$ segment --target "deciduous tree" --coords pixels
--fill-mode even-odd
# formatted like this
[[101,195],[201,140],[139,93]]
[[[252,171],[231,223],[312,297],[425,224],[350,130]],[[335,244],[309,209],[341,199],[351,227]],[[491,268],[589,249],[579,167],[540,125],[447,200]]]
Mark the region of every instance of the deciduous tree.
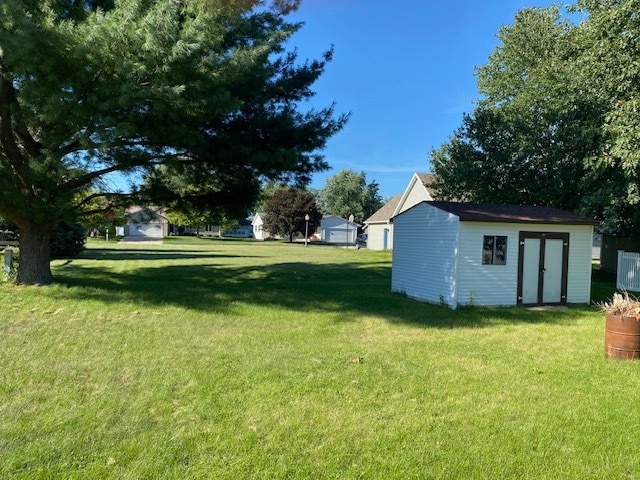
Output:
[[311,193],[305,191],[294,189],[281,189],[276,191],[272,198],[266,202],[264,211],[265,215],[263,229],[273,235],[279,235],[289,237],[289,242],[293,242],[293,235],[298,233],[305,234],[307,223],[305,216],[309,214],[308,228],[309,226],[309,235],[321,223],[322,216],[314,197]]
[[352,170],[342,170],[326,180],[326,185],[318,192],[319,200],[323,213],[335,215],[346,218],[353,214],[356,223],[361,223],[381,207],[383,202],[378,192],[379,186],[375,181],[367,184],[365,172],[356,173]]
[[483,96],[472,113],[464,116],[462,125],[447,142],[430,154],[436,179],[435,186],[443,197],[493,203],[520,203],[550,205],[603,217],[603,210],[598,210],[590,199],[601,181],[590,166],[588,160],[598,154],[602,142],[605,105],[598,96],[590,94],[576,78],[576,64],[582,53],[578,39],[580,31],[567,20],[563,20],[557,6],[545,9],[524,9],[517,14],[513,25],[503,27],[498,34],[501,43],[490,56],[487,64],[477,69],[478,89]]

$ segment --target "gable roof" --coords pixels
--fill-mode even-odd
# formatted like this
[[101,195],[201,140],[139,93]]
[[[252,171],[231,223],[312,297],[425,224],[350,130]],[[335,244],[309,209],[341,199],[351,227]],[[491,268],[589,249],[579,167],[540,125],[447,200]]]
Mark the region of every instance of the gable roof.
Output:
[[[413,193],[415,185],[419,185],[424,191],[418,196],[425,200],[434,200],[436,192],[429,187],[428,187],[433,179],[433,175],[424,173],[416,172],[412,176],[393,213],[390,218],[397,215],[402,211],[406,210],[414,205],[416,203],[406,206],[410,196],[416,194]],[[415,196],[412,201],[416,201]]]
[[556,208],[545,206],[517,205],[481,204],[461,202],[427,201],[421,202],[460,217],[460,221],[479,222],[518,223],[557,224],[576,225],[599,225],[599,221]]
[[334,224],[335,225],[341,225],[343,224],[351,226],[360,227],[361,225],[355,222],[350,222],[346,219],[337,215],[325,214],[321,220],[321,228],[330,228],[334,226],[329,224],[332,222],[338,222]]
[[262,224],[264,220],[263,218],[264,216],[264,212],[256,212],[251,220],[251,225],[255,225]]
[[416,174],[422,183],[422,184],[431,196],[433,199],[437,198],[437,192],[430,186],[434,179],[434,175],[420,172],[416,172]]
[[396,208],[404,194],[398,194],[390,199],[388,202],[375,212],[367,219],[364,222],[365,224],[377,222],[387,222],[393,215]]

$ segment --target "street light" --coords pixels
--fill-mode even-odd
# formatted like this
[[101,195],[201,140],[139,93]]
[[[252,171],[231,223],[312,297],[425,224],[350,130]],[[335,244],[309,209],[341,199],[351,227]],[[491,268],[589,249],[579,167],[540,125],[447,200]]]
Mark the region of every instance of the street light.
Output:
[[306,213],[304,218],[306,223],[305,230],[305,247],[307,247],[308,243],[308,230],[309,222],[310,218],[308,214],[307,215]]
[[352,214],[349,215],[347,226],[347,249],[348,247],[350,242],[349,239],[349,228],[351,223],[353,223],[354,219],[354,215]]

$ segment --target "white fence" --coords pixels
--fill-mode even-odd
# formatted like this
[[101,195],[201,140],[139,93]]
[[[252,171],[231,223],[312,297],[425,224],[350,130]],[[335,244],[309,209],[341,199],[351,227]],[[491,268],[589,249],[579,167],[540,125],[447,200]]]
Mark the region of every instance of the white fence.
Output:
[[621,250],[618,251],[617,268],[617,280],[616,285],[617,289],[637,292],[640,291],[640,253],[628,252]]

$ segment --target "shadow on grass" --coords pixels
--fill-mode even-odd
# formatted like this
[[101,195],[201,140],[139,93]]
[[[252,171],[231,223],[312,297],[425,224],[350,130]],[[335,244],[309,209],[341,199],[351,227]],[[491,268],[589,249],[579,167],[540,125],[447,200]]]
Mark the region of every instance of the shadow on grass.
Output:
[[[171,260],[203,259],[224,258],[239,258],[239,255],[217,254],[211,251],[195,250],[187,250],[183,249],[177,250],[167,250],[169,249],[157,250],[140,248],[134,249],[112,248],[92,248],[84,252],[79,258],[83,259],[117,261],[144,260],[156,260],[160,261]],[[243,259],[251,257],[243,255]]]
[[[222,260],[236,256],[224,254],[218,255],[210,251],[168,250],[156,251],[95,249],[83,257],[84,262],[60,265],[56,272],[56,282],[70,287],[65,294],[75,300],[91,298],[108,303],[127,302],[148,306],[161,304],[178,306],[187,309],[220,313],[234,313],[239,302],[260,307],[271,306],[298,312],[302,315],[315,312],[335,313],[337,321],[347,322],[361,315],[381,317],[390,322],[437,328],[478,328],[507,323],[565,323],[574,321],[584,316],[586,308],[544,311],[531,311],[524,308],[464,308],[454,311],[442,306],[423,303],[390,291],[391,279],[390,263],[372,264],[354,262],[341,264],[317,264],[298,262],[245,266],[234,266]],[[154,258],[171,259],[202,259],[203,263],[194,265],[170,264],[159,267],[145,266],[118,273],[100,261],[104,255],[107,260],[124,260]],[[249,255],[237,255],[244,258]]]
[[595,267],[592,271],[592,291],[591,293],[592,301],[596,303],[600,303],[611,300],[613,295],[616,291],[616,278],[615,274],[608,273]]

